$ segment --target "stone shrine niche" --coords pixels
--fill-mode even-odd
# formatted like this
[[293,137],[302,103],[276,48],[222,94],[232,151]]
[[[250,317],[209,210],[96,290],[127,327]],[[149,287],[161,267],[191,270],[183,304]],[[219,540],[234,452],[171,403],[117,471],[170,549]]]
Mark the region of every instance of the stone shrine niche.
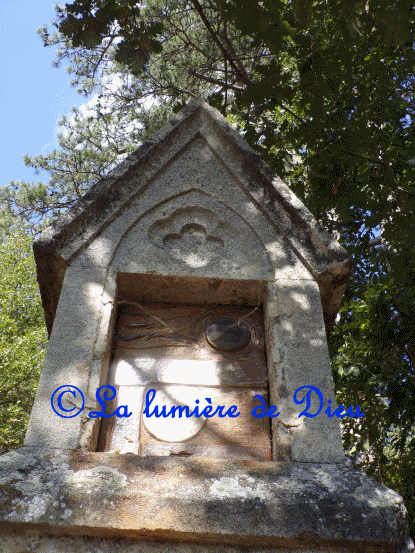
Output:
[[[368,551],[409,553],[405,508],[399,495],[345,465],[338,418],[320,415],[313,418],[297,417],[305,406],[292,401],[297,388],[308,385],[317,387],[334,408],[335,398],[327,343],[350,272],[350,258],[305,207],[216,110],[199,101],[193,101],[95,186],[56,225],[45,230],[33,244],[40,288],[50,339],[23,448],[0,457],[0,551],[33,553],[110,551],[116,553],[188,553],[233,553],[239,546],[252,553],[264,548],[289,552]],[[213,405],[237,406],[240,417],[173,419],[146,417],[143,407],[148,390],[155,390],[159,407],[204,405],[210,398]],[[117,388],[117,405],[127,404],[132,417],[101,421],[88,415],[99,408],[95,392],[107,383]],[[55,390],[70,387],[78,392],[69,398],[78,415],[65,419],[52,411],[51,400]],[[255,395],[279,409],[278,417],[257,419],[250,414],[259,401]],[[313,413],[319,406],[314,396],[310,408]]]
[[[117,404],[110,406],[113,411],[117,405],[129,405],[134,412],[130,418],[111,418],[101,429],[99,449],[124,453],[130,452],[143,456],[153,455],[202,457],[216,459],[246,458],[265,461],[271,459],[270,418],[254,418],[250,412],[260,403],[254,396],[259,395],[268,403],[268,381],[265,354],[263,315],[259,306],[250,307],[209,305],[147,304],[119,301],[108,383],[117,389]],[[146,417],[143,413],[146,395],[151,390],[156,390],[150,413],[157,406],[161,414],[163,405],[167,406],[164,414],[168,414],[173,406],[188,406],[191,413],[198,404],[200,413],[209,402],[215,409],[223,404],[222,416],[234,404],[237,408],[233,414],[240,413],[237,417],[177,417]]]

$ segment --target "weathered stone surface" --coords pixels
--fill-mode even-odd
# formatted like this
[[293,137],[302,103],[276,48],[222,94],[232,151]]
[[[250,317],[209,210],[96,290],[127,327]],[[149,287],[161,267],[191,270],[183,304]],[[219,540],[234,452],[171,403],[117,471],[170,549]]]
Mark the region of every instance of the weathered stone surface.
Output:
[[[323,413],[327,406],[326,400],[332,400],[333,411],[336,405],[329,357],[317,284],[312,281],[292,281],[281,280],[268,284],[268,296],[265,305],[265,321],[267,340],[267,358],[270,387],[270,403],[278,405],[279,417],[272,419],[274,458],[279,461],[318,462],[340,462],[344,460],[344,456],[339,428],[339,423],[337,417],[329,418]],[[305,407],[305,401],[301,404],[296,404],[293,399],[296,392],[301,386],[316,386],[322,393],[324,400],[324,407],[316,418],[298,417]],[[310,414],[316,414],[320,405],[317,394],[312,391]],[[301,391],[297,397],[298,400],[304,399],[306,391]]]
[[185,276],[148,274],[131,274],[120,272],[117,277],[119,295],[124,298],[139,301],[155,302],[188,303],[201,304],[254,305],[264,302],[266,298],[266,282],[262,281],[220,278],[202,278],[189,275]]
[[[406,537],[406,511],[399,495],[345,465],[255,462],[251,461],[212,461],[156,457],[140,458],[131,454],[70,453],[57,450],[48,452],[30,448],[23,448],[0,457],[1,508],[1,531],[25,533],[36,531],[52,535],[110,537],[126,537],[252,547],[284,547],[290,552],[304,547],[323,551],[341,550],[357,552],[393,552],[403,547]],[[130,545],[132,551],[151,551],[151,545]]]
[[[0,536],[0,553],[350,553],[351,549],[327,547],[323,549],[307,548],[267,548],[219,545],[153,542],[129,539],[111,539],[65,537],[59,537],[32,535],[28,536],[14,533],[8,536]],[[414,548],[406,548],[395,553],[412,553]],[[360,553],[355,548],[352,553]]]

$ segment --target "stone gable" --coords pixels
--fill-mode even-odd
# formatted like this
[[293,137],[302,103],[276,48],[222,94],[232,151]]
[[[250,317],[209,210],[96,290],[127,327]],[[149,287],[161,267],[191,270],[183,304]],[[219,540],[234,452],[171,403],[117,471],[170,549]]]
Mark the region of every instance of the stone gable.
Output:
[[[190,274],[198,276],[255,278],[265,280],[276,278],[312,278],[317,281],[321,293],[326,329],[330,331],[340,303],[350,269],[350,258],[334,239],[321,227],[307,209],[216,110],[199,101],[193,101],[148,141],[90,190],[74,209],[65,214],[60,222],[46,230],[34,244],[39,280],[49,333],[52,326],[66,268],[87,249],[94,262],[101,266],[122,247],[126,248],[124,234],[130,232],[144,242],[140,252],[134,252],[137,269],[165,274]],[[193,241],[193,251],[184,260],[182,250],[189,247]],[[186,226],[199,218],[198,233]],[[148,221],[151,227],[139,234]],[[230,251],[237,257],[230,260]]]

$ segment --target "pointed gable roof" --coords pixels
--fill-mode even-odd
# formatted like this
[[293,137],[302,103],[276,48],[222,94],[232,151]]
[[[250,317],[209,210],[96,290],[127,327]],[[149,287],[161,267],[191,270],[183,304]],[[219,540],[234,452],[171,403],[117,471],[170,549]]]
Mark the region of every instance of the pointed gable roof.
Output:
[[285,239],[289,246],[319,284],[327,333],[330,332],[344,292],[351,267],[350,257],[332,236],[327,233],[302,203],[260,157],[229,124],[217,110],[198,100],[193,100],[160,130],[102,179],[70,210],[65,213],[60,220],[43,232],[34,244],[34,248],[38,277],[47,326],[50,334],[55,315],[66,268],[123,210],[130,200],[146,187],[147,182],[173,159],[177,157],[186,145],[196,138],[204,138],[211,148],[234,175],[243,178],[245,191],[256,206]]

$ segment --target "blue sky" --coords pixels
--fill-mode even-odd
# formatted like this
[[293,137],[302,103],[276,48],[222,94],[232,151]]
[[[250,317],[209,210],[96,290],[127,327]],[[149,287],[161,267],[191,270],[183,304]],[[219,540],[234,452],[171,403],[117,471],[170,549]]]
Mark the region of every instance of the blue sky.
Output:
[[[36,33],[36,28],[43,24],[49,24],[54,17],[53,2],[49,0],[0,0],[0,127],[1,163],[0,186],[7,184],[10,179],[19,180],[40,180],[41,177],[34,175],[33,169],[25,167],[22,161],[23,154],[32,155],[46,153],[56,146],[57,121],[64,114],[69,114],[73,105],[79,106],[88,101],[77,93],[75,88],[69,86],[69,77],[63,65],[58,69],[51,67],[55,56],[55,48],[45,48],[40,38]],[[46,182],[47,174],[43,174],[42,179]]]

